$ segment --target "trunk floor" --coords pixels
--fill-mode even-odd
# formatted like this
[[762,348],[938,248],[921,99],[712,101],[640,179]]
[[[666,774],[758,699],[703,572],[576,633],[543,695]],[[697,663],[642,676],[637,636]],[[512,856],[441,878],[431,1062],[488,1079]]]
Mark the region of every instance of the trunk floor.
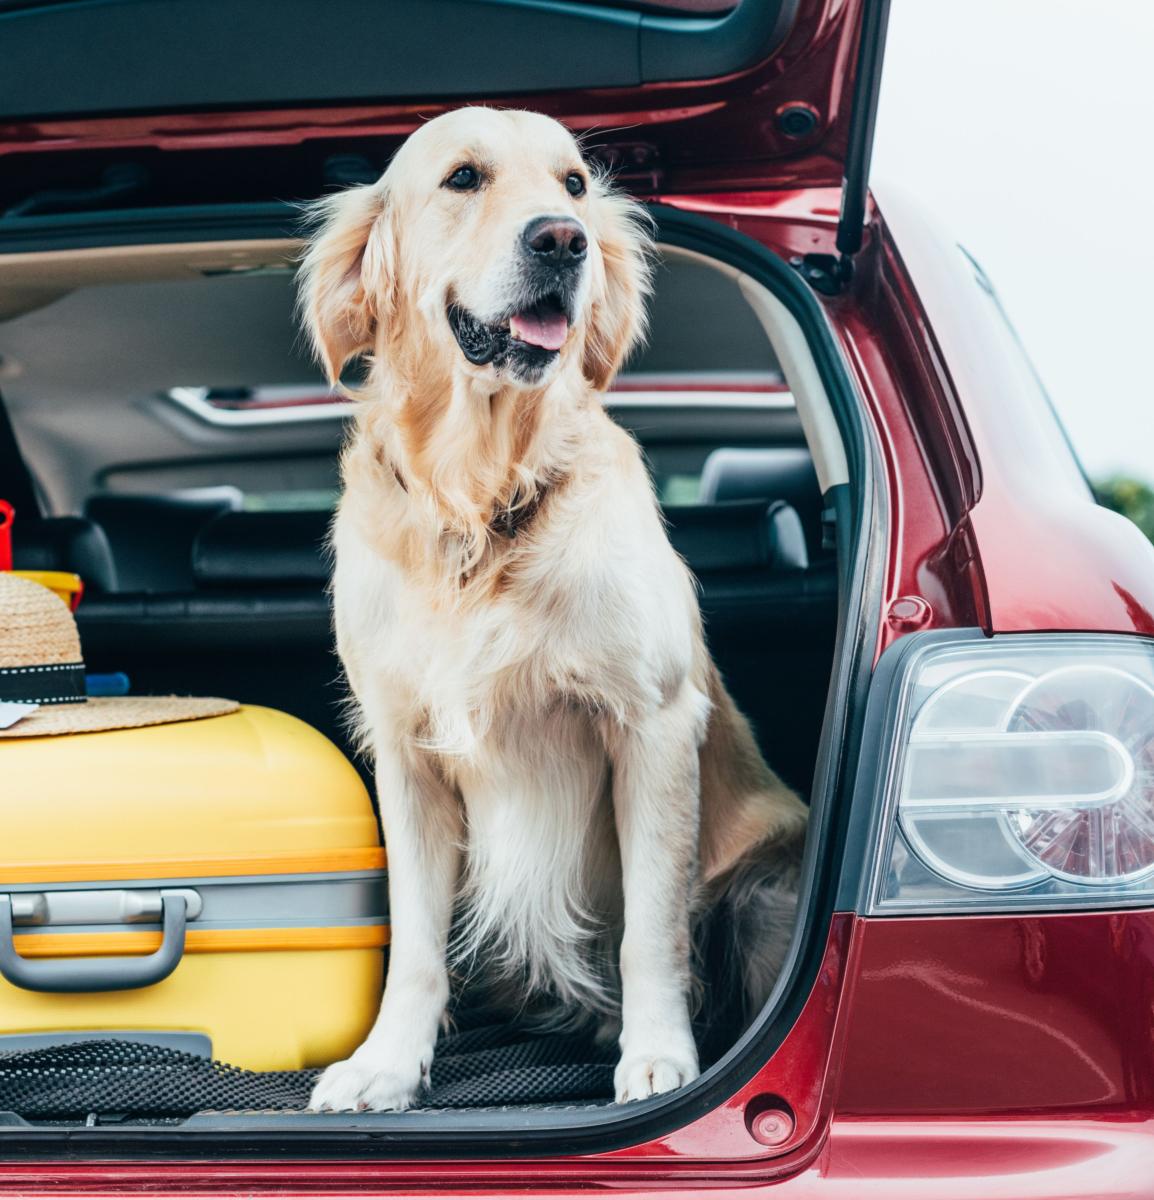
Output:
[[[0,1112],[13,1112],[28,1121],[74,1121],[95,1118],[176,1120],[207,1112],[303,1112],[319,1070],[252,1072],[175,1049],[130,1041],[95,1038],[61,1045],[0,1053]],[[590,1034],[531,1029],[509,1023],[485,1023],[484,1018],[458,1022],[453,1030],[440,1038],[428,1088],[416,1107],[434,1109],[480,1108],[612,1101],[616,1046],[598,1044]]]

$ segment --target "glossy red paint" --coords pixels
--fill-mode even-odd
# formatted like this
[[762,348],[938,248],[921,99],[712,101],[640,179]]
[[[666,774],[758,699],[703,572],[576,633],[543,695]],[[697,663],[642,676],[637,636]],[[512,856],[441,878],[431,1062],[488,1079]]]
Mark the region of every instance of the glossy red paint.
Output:
[[181,1197],[386,1195],[401,1200],[439,1196],[548,1196],[557,1200],[572,1200],[600,1193],[626,1199],[681,1200],[688,1196],[763,1200],[1040,1200],[1148,1200],[1154,1135],[1149,1119],[1121,1120],[1107,1123],[1076,1120],[873,1121],[836,1119],[821,1154],[796,1176],[776,1182],[746,1171],[723,1181],[706,1174],[652,1184],[591,1169],[581,1184],[552,1174],[548,1162],[480,1174],[470,1163],[442,1163],[431,1187],[427,1165],[353,1162],[330,1164],[297,1162],[213,1164],[182,1162],[144,1168],[135,1163],[12,1165],[1,1168],[7,1194],[101,1197],[144,1195]]
[[838,1114],[870,1116],[916,1113],[926,1116],[993,1115],[1135,1118],[1154,1113],[1154,915],[1141,910],[1075,914],[861,920],[854,931],[853,987],[838,1100]]
[[[887,200],[887,249],[896,287],[924,324],[923,346],[943,364],[942,388],[958,416],[952,421],[952,452],[981,466],[968,507],[967,545],[981,566],[990,629],[997,632],[1070,629],[1154,633],[1154,564],[1147,544],[1133,524],[1097,506],[1077,476],[1076,468],[1039,390],[989,295],[964,254],[898,198]],[[916,295],[908,280],[917,278]],[[944,451],[944,435],[935,444]]]
[[[959,480],[960,506],[966,508],[967,529],[957,529],[967,554],[980,564],[992,631],[1093,630],[1154,634],[1154,553],[1133,524],[1093,503],[1038,385],[989,292],[962,251],[899,195],[884,195],[884,251],[892,291],[920,322],[923,362],[936,364],[941,399],[953,412],[926,443],[937,456],[935,476],[944,481]],[[954,458],[956,470],[947,469],[943,459]]]
[[[840,181],[846,149],[853,64],[863,0],[802,0],[795,22],[780,50],[762,65],[725,78],[642,85],[638,87],[475,98],[495,105],[535,109],[563,119],[574,130],[591,133],[590,143],[649,192],[833,185]],[[179,113],[0,123],[0,155],[142,147],[173,151],[295,145],[314,140],[378,139],[388,151],[419,124],[460,102],[388,103],[385,96],[380,104],[231,112]],[[806,105],[819,116],[814,133],[800,139],[789,137],[779,129],[774,113],[787,105]]]
[[834,251],[841,190],[834,188],[806,188],[756,193],[712,193],[701,195],[661,195],[662,202],[684,210],[699,213],[746,234],[785,258],[812,253],[829,253]]
[[858,265],[854,290],[839,300],[831,316],[859,390],[871,413],[881,461],[889,529],[889,550],[876,655],[909,630],[888,619],[896,603],[921,600],[928,608],[917,628],[991,627],[984,580],[974,551],[968,516],[980,493],[981,476],[964,421],[960,423],[948,376],[920,317],[916,299],[900,288],[904,281],[885,252],[885,232],[874,219],[867,246]]

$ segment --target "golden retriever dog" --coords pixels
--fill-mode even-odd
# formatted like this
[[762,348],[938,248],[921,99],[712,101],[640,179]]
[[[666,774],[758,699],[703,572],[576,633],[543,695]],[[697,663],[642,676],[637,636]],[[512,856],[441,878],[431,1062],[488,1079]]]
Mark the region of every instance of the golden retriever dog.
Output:
[[471,107],[431,120],[405,142],[380,181],[325,198],[300,271],[301,312],[319,359],[334,384],[351,358],[366,356],[355,427],[342,459],[343,495],[333,529],[335,630],[366,752],[371,754],[389,858],[392,953],[379,1017],[361,1048],[323,1073],[312,1096],[313,1108],[395,1110],[412,1105],[427,1079],[456,964],[511,982],[521,1005],[543,996],[559,1011],[594,1017],[620,1044],[615,1090],[620,1102],[679,1088],[700,1071],[693,1032],[697,928],[706,912],[720,913],[738,949],[750,1014],[764,1003],[790,941],[805,806],[768,768],[708,655],[691,572],[671,547],[638,444],[605,414],[603,393],[644,330],[651,255],[645,210],[605,185],[563,126],[539,114]]

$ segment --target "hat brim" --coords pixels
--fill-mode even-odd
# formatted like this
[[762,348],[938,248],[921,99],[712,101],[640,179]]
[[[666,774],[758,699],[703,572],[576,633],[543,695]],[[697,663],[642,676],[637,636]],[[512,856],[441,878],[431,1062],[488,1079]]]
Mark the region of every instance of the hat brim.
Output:
[[8,728],[0,729],[0,738],[25,738],[101,732],[128,729],[200,719],[229,714],[241,707],[237,701],[213,697],[162,696],[158,697],[107,697],[91,698],[81,703],[43,706]]

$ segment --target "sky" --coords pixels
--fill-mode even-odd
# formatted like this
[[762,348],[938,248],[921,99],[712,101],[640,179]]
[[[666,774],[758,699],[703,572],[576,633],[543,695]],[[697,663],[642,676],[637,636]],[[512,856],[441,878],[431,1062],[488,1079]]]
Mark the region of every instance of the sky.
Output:
[[1027,348],[1090,476],[1126,473],[1154,483],[1154,83],[1154,3],[1148,0],[893,0],[872,171],[874,179],[895,184],[917,199],[984,267]]

